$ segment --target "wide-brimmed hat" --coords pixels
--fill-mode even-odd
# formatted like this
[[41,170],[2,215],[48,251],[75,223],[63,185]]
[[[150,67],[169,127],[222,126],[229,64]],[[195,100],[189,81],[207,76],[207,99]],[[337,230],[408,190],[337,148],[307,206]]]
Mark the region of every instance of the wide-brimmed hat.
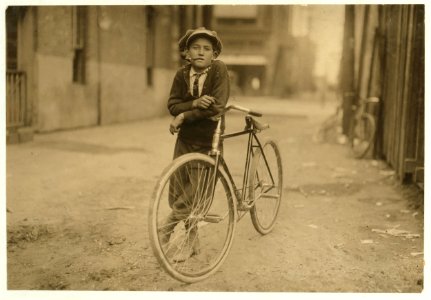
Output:
[[180,52],[184,52],[188,47],[191,43],[194,40],[199,37],[206,37],[212,42],[215,53],[216,51],[216,56],[217,56],[221,53],[222,49],[222,44],[220,39],[217,34],[217,32],[209,30],[204,27],[199,27],[199,28],[192,30],[191,29],[187,30],[186,34],[179,40],[179,48]]

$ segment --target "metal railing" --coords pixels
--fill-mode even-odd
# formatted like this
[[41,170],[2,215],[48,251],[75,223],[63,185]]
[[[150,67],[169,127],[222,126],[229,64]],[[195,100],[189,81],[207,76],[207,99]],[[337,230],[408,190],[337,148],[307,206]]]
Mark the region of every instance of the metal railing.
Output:
[[27,97],[26,80],[26,76],[25,72],[17,71],[7,70],[6,75],[6,129],[12,129],[24,126],[25,125],[25,121],[27,106]]

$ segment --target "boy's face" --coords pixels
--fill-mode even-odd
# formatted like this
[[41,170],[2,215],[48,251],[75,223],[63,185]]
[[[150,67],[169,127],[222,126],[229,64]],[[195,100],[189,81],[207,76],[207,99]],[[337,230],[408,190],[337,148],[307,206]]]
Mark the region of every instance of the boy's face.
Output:
[[190,45],[188,49],[188,53],[193,67],[197,72],[202,71],[206,69],[210,65],[212,61],[215,57],[213,48],[212,44],[208,39],[202,38],[196,38]]

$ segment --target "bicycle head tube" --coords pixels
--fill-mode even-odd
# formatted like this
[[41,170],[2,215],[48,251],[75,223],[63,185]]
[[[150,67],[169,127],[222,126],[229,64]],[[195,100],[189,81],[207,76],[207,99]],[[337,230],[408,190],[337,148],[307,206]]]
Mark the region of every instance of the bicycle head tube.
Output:
[[219,147],[221,134],[221,118],[219,118],[217,122],[217,126],[214,133],[212,141],[212,147],[210,153],[210,155],[216,155],[220,153]]

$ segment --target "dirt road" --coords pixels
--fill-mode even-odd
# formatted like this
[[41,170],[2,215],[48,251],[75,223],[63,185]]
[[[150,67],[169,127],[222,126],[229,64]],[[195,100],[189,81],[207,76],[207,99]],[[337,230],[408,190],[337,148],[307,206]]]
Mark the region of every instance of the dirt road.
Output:
[[[270,235],[262,236],[255,231],[247,216],[238,225],[233,247],[225,263],[216,274],[205,281],[189,285],[174,281],[161,269],[153,255],[148,241],[147,224],[147,206],[158,175],[171,159],[175,137],[168,134],[169,118],[133,123],[37,135],[32,143],[7,147],[7,264],[8,290],[93,290],[186,291],[381,292],[421,292],[423,284],[423,194],[412,187],[401,187],[393,177],[393,172],[381,161],[352,159],[346,145],[314,143],[312,137],[318,125],[329,111],[312,104],[308,107],[273,100],[263,104],[261,99],[243,105],[260,107],[270,113],[263,119],[271,124],[271,129],[264,134],[275,138],[281,147],[285,178],[283,202],[276,227]],[[226,159],[234,164],[233,174],[239,175],[244,152],[243,139],[225,145]],[[242,117],[234,114],[228,121],[228,128],[242,128]]]

